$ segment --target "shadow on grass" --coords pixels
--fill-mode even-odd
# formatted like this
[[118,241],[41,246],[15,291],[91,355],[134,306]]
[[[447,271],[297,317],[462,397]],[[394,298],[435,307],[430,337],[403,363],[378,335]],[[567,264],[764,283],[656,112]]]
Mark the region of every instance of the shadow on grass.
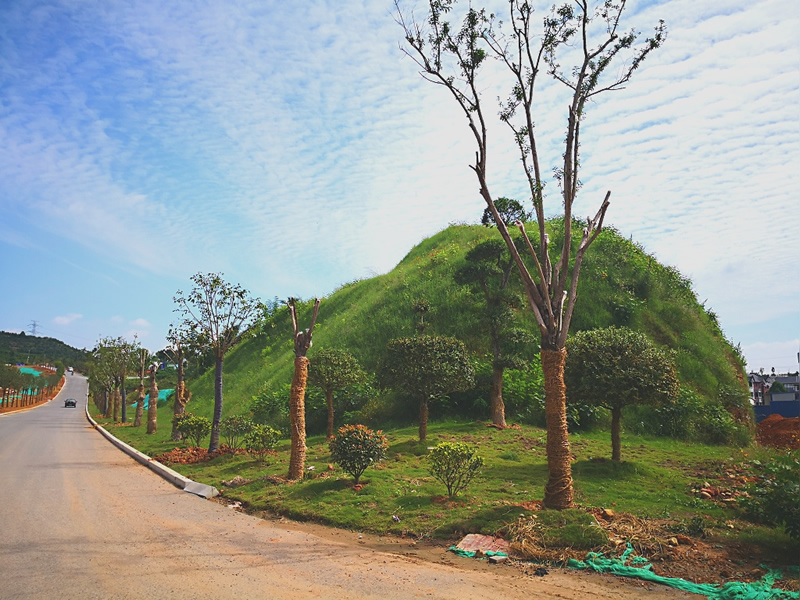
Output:
[[450,521],[439,527],[435,532],[436,537],[460,536],[469,533],[478,533],[486,535],[496,535],[501,533],[509,523],[515,522],[522,515],[530,515],[530,511],[515,505],[505,505],[485,509],[475,512],[464,518]]
[[604,458],[592,458],[594,459],[582,460],[577,461],[572,465],[573,475],[588,481],[593,480],[612,480],[621,481],[654,475],[651,469],[637,462],[621,461],[615,461]]

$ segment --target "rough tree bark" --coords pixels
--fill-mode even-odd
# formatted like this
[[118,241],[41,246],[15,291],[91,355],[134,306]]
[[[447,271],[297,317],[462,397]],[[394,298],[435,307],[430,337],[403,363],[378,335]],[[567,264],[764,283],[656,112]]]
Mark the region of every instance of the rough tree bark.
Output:
[[149,397],[147,419],[147,434],[155,434],[157,430],[157,416],[158,388],[156,378],[157,370],[157,366],[154,365],[151,370],[151,383],[149,393]]
[[296,302],[295,298],[290,298],[288,304],[292,319],[294,335],[295,366],[293,379],[291,387],[289,409],[290,423],[291,449],[288,479],[293,480],[302,479],[305,466],[306,449],[305,408],[304,401],[308,375],[308,366],[309,362],[306,356],[308,350],[311,346],[313,330],[318,314],[320,300],[316,298],[310,327],[303,331],[299,329],[296,308]]

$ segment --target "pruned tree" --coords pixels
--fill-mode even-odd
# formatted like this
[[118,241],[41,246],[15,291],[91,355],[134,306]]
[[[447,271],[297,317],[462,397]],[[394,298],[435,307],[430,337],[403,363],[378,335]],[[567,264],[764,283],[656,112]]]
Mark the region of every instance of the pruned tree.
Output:
[[185,414],[187,405],[191,398],[191,394],[188,390],[185,380],[185,373],[187,349],[192,343],[192,331],[181,324],[177,325],[173,324],[169,329],[167,336],[168,347],[164,351],[171,361],[176,364],[177,379],[173,405],[173,424],[171,436],[172,441],[181,441],[182,435],[177,426],[181,415]]
[[327,404],[327,439],[332,439],[334,435],[334,392],[341,390],[355,384],[362,383],[367,380],[367,375],[355,357],[346,351],[334,348],[327,348],[316,352],[310,362],[308,376],[311,383],[324,391]]
[[297,306],[296,298],[290,298],[287,303],[291,314],[294,336],[294,373],[291,386],[289,406],[290,430],[291,446],[288,479],[293,480],[302,479],[305,466],[306,448],[305,403],[305,394],[308,377],[308,369],[309,361],[306,355],[312,344],[312,335],[319,311],[320,299],[315,299],[310,326],[302,331],[298,325]]
[[[528,1],[508,0],[508,34],[504,34],[495,16],[468,6],[461,27],[453,27],[446,19],[457,0],[429,0],[425,23],[404,15],[396,0],[397,21],[403,28],[406,44],[402,50],[420,66],[422,78],[447,90],[464,116],[476,145],[475,162],[470,166],[478,180],[480,192],[520,272],[528,301],[541,333],[541,360],[545,379],[548,475],[543,505],[560,510],[572,506],[573,494],[564,387],[565,343],[575,305],[577,286],[583,255],[601,231],[611,192],[607,192],[594,216],[582,223],[583,231],[578,242],[573,243],[574,205],[580,185],[579,179],[581,128],[587,103],[603,93],[621,89],[650,52],[663,44],[667,33],[662,20],[652,35],[636,46],[639,34],[633,30],[623,33],[620,22],[627,2],[607,0],[591,11],[586,0],[555,6],[543,20],[543,31],[538,35],[532,30],[534,8]],[[494,57],[502,75],[508,76],[509,97],[500,106],[499,119],[508,127],[521,157],[521,170],[531,198],[538,237],[538,249],[533,245],[523,224],[518,224],[533,266],[529,270],[516,248],[495,203],[488,178],[488,135],[487,118],[492,110],[485,105],[481,96],[485,80],[480,77],[487,58]],[[552,172],[560,188],[563,211],[561,247],[551,243],[545,231],[545,176],[540,161],[538,132],[534,120],[535,91],[541,79],[562,85],[568,102],[562,161]],[[561,68],[562,57],[576,61],[570,70]]]
[[192,332],[199,346],[213,351],[215,359],[215,398],[209,447],[207,452],[214,452],[219,449],[220,425],[223,407],[223,364],[226,353],[239,342],[252,323],[260,303],[238,284],[231,284],[223,280],[222,275],[214,273],[206,274],[198,273],[191,277],[194,287],[188,294],[178,291],[173,301],[178,305],[175,310],[181,314],[183,321],[179,326]]
[[567,343],[568,350],[565,375],[570,401],[585,403],[606,408],[611,411],[612,421],[611,426],[612,460],[619,461],[621,457],[621,443],[620,438],[622,409],[627,406],[646,404],[656,406],[676,400],[679,392],[679,384],[674,361],[670,351],[654,344],[642,333],[626,328],[611,327],[579,332],[570,338]]
[[147,418],[147,425],[146,434],[155,434],[157,431],[157,416],[158,396],[159,392],[157,384],[157,373],[159,369],[159,363],[156,361],[149,365],[148,372],[150,375],[150,383]]
[[466,263],[455,272],[454,278],[457,283],[467,286],[482,296],[485,304],[482,316],[482,324],[487,330],[492,358],[492,378],[490,392],[490,408],[492,424],[499,428],[506,428],[505,409],[502,393],[503,387],[503,376],[505,369],[522,369],[529,363],[532,355],[534,336],[524,329],[514,326],[515,309],[519,308],[518,296],[510,291],[509,284],[516,267],[503,241],[499,239],[489,239],[472,248],[465,256]]
[[137,402],[134,423],[134,427],[139,427],[142,423],[144,412],[145,391],[144,382],[145,375],[148,367],[152,362],[149,351],[141,347],[136,355],[137,365],[137,372],[139,379],[139,384],[137,388]]
[[453,392],[469,390],[474,384],[474,372],[464,343],[452,337],[422,335],[411,338],[403,338],[390,341],[380,371],[380,383],[382,387],[393,389],[412,398],[418,402],[419,414],[419,441],[426,440],[430,402]]

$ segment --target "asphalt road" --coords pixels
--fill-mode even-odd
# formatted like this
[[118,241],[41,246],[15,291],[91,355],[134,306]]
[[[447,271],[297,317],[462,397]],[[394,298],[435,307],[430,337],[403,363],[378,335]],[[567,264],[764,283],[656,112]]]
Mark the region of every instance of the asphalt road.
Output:
[[[508,565],[491,566],[447,554],[435,562],[360,545],[357,533],[343,532],[320,536],[292,525],[255,518],[177,489],[110,444],[87,422],[84,412],[87,390],[86,379],[78,374],[66,377],[66,386],[55,400],[36,409],[0,416],[0,600],[36,598],[125,599],[171,598],[186,599],[426,598],[481,599],[582,598],[606,599],[685,598],[685,594],[657,586],[651,590],[610,577],[554,570],[545,578],[530,578]],[[78,409],[64,408],[65,397],[78,398]]]

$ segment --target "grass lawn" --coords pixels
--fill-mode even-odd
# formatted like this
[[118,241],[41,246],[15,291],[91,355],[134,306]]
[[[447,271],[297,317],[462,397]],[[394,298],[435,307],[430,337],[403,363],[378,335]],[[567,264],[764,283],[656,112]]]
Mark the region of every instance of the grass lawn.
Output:
[[[451,539],[467,533],[501,534],[507,525],[538,510],[546,480],[545,431],[534,427],[499,431],[479,422],[431,422],[427,442],[418,443],[416,426],[384,431],[390,443],[387,459],[363,473],[360,486],[353,486],[352,479],[332,463],[326,440],[321,436],[308,438],[307,475],[303,482],[287,483],[289,440],[279,441],[276,453],[263,464],[246,454],[220,455],[207,462],[170,465],[189,478],[217,487],[227,499],[240,501],[250,512],[262,510],[300,520],[307,520],[352,530],[426,538]],[[756,526],[741,520],[735,505],[703,500],[695,491],[713,478],[735,477],[735,466],[753,457],[768,458],[769,449],[738,449],[623,434],[622,462],[611,462],[609,433],[571,434],[576,505],[580,508],[601,507],[643,518],[668,520],[678,533],[693,528],[721,538],[737,539],[797,554],[800,549],[781,529]],[[427,472],[427,449],[443,441],[462,441],[476,446],[485,463],[481,473],[461,496],[448,499],[445,487]],[[170,428],[165,422],[155,435],[147,436],[145,426],[116,425],[93,415],[116,436],[153,457],[182,445],[169,440]],[[248,482],[235,488],[224,484],[238,476]],[[581,547],[580,540],[563,540],[566,545]],[[733,467],[734,475],[725,475]]]

